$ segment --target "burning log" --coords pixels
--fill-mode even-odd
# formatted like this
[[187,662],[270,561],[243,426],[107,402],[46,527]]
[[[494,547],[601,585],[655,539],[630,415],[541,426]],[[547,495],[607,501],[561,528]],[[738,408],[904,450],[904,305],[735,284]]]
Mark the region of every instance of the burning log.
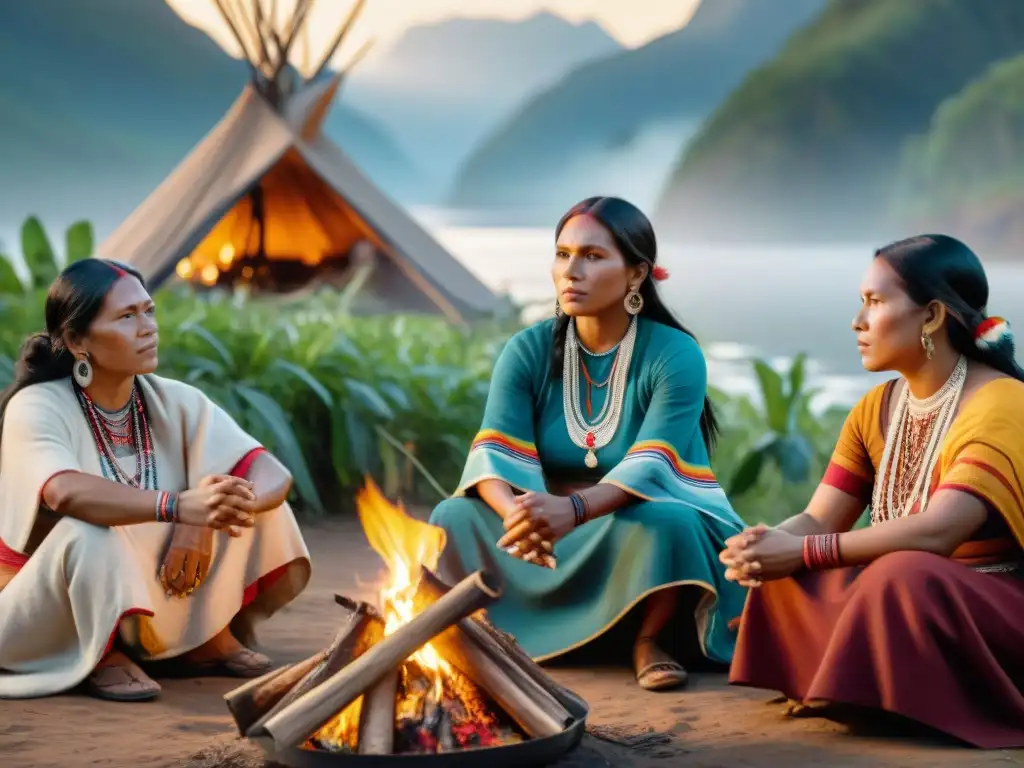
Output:
[[315,688],[338,672],[384,636],[384,620],[376,610],[366,602],[335,598],[337,602],[351,612],[349,618],[332,643],[323,662],[312,669],[270,710],[262,717],[263,721],[281,711],[307,692]]
[[[574,719],[567,709],[543,686],[514,660],[485,627],[482,621],[473,617],[466,617],[450,630],[434,639],[433,644],[444,657],[458,668],[501,706],[531,738],[541,738],[554,735],[564,730]],[[423,567],[416,595],[417,601],[426,604],[433,603],[447,593],[448,589],[429,569]],[[541,669],[541,675],[549,679]]]
[[322,726],[394,670],[411,655],[453,624],[482,608],[500,596],[500,586],[485,573],[476,571],[435,602],[320,685],[308,691],[291,703],[255,725],[246,735],[256,740],[270,753],[302,744]]
[[[564,689],[507,634],[493,626],[484,616],[471,616],[459,622],[460,628],[493,658],[504,666],[508,665],[514,668],[509,673],[518,681],[522,680],[519,673],[525,673],[546,692],[544,699],[554,701],[554,708],[549,704],[549,712],[552,716],[561,717],[563,712],[572,719],[570,715],[559,702],[559,697],[564,694]],[[417,598],[437,600],[451,588],[429,569],[424,567],[421,571],[420,580],[417,586]],[[523,685],[530,689],[530,684],[524,682]]]
[[321,651],[303,661],[276,669],[258,678],[252,680],[224,695],[224,699],[233,717],[240,735],[245,735],[246,731],[284,697],[292,687],[327,658],[327,651]]
[[351,661],[361,644],[365,644],[367,629],[374,623],[383,635],[383,623],[372,607],[366,604],[347,601],[349,614],[345,623],[330,646],[302,661],[270,672],[225,694],[224,699],[241,735],[245,735],[250,728],[269,713],[284,707],[307,690],[311,689]]
[[360,717],[358,735],[358,754],[391,755],[394,747],[396,700],[399,682],[399,671],[395,669],[387,674],[365,693]]

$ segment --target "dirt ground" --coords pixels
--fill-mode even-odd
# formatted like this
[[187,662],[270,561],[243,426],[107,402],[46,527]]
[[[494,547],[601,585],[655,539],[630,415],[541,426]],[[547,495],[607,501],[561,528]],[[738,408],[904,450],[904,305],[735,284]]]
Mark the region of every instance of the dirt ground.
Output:
[[[785,718],[781,704],[770,704],[771,693],[727,687],[722,674],[695,674],[689,687],[679,692],[653,694],[639,690],[628,669],[554,669],[551,674],[589,702],[588,734],[579,748],[556,765],[560,768],[678,766],[933,766],[991,766],[1024,765],[1024,751],[981,752],[877,724],[850,726],[819,718]],[[220,696],[239,683],[228,679],[163,680],[164,693],[157,701],[139,704],[107,703],[76,694],[28,701],[0,701],[0,763],[6,768],[102,766],[145,766],[149,768],[211,767],[256,768],[265,765],[257,751],[235,737],[232,722]],[[261,636],[261,648],[283,664],[306,657],[328,643],[336,630],[339,614],[332,597],[335,592],[370,598],[382,564],[367,546],[354,521],[306,528],[314,565],[313,582],[298,600],[265,624]]]

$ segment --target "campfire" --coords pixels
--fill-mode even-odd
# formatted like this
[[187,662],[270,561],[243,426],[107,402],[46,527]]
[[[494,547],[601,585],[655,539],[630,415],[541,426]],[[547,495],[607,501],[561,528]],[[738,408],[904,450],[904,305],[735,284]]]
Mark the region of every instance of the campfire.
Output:
[[[484,608],[501,595],[502,584],[487,567],[449,587],[433,573],[445,544],[444,531],[414,519],[386,499],[372,482],[356,497],[359,516],[368,541],[387,566],[388,575],[376,606],[338,595],[335,599],[344,615],[341,628],[329,647],[302,662],[274,671],[224,696],[241,734],[259,743],[275,761],[293,765],[354,759],[361,755],[438,756],[449,762],[463,753],[476,764],[481,749],[500,749],[500,754],[514,755],[515,764],[555,756],[575,746],[581,736],[587,706],[556,683],[509,636],[489,624]],[[492,562],[489,553],[482,552],[482,563]]]

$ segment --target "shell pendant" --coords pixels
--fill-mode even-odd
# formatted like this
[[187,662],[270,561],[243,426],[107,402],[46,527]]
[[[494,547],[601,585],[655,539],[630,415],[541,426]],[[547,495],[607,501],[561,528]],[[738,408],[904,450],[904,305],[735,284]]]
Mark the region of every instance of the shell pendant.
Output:
[[585,464],[587,467],[592,469],[597,467],[598,462],[594,448],[596,444],[596,438],[593,432],[588,432],[585,440],[588,450],[585,456]]

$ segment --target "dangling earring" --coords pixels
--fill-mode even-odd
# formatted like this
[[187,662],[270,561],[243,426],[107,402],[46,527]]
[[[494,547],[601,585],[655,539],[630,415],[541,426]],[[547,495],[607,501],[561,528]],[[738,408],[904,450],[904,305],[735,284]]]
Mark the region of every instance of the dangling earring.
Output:
[[634,316],[640,313],[644,305],[644,300],[636,288],[631,288],[624,300],[624,305],[626,310],[630,315]]
[[73,368],[73,377],[80,388],[86,388],[90,385],[93,378],[93,369],[87,357],[75,361]]
[[930,360],[933,356],[935,351],[934,344],[930,336],[927,332],[922,331],[921,340],[922,347],[924,348],[926,354],[926,358]]
[[556,318],[561,317],[562,313],[560,303],[556,298],[556,302],[554,311],[554,315]]

